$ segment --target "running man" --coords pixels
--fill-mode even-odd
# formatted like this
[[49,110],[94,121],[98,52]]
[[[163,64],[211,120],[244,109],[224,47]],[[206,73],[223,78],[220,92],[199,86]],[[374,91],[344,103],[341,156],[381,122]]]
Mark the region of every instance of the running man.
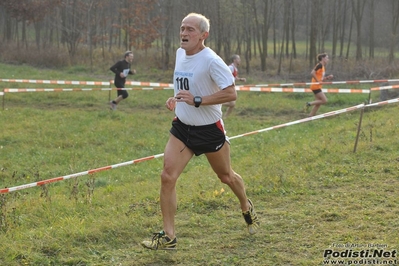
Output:
[[243,179],[231,168],[230,145],[225,134],[221,111],[222,103],[235,100],[236,94],[233,77],[228,67],[220,57],[212,50],[204,45],[204,41],[209,37],[209,20],[201,14],[190,13],[182,20],[180,30],[180,47],[177,51],[174,75],[174,97],[167,98],[166,107],[171,111],[175,110],[175,115],[167,144],[164,153],[164,164],[161,176],[160,203],[163,221],[163,230],[154,234],[152,239],[141,242],[144,247],[155,250],[159,249],[174,250],[177,246],[177,240],[175,226],[175,217],[177,209],[177,203],[176,184],[179,177],[193,156],[205,155],[211,167],[222,183],[230,187],[237,198],[250,235],[256,233],[259,226],[259,221],[252,202],[247,197]]

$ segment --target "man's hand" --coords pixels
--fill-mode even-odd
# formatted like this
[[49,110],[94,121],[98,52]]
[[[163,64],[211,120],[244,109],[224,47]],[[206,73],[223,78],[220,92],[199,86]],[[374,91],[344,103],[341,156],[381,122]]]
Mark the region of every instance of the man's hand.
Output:
[[173,111],[175,109],[176,105],[176,101],[175,97],[172,97],[168,98],[168,99],[165,104],[167,108],[171,111]]
[[177,102],[185,102],[185,103],[190,105],[194,105],[194,100],[193,102],[194,97],[189,91],[185,90],[181,90],[176,94],[175,98]]

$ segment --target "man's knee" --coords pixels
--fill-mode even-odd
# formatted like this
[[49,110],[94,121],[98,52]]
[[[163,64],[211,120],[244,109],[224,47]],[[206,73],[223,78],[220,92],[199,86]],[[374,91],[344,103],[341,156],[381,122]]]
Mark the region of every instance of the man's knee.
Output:
[[234,176],[232,176],[228,174],[224,174],[222,175],[218,175],[218,177],[222,183],[223,183],[227,185],[228,185],[234,182],[235,180]]
[[172,185],[172,186],[176,183],[177,177],[176,177],[172,175],[165,169],[164,169],[161,174],[161,181],[162,185]]

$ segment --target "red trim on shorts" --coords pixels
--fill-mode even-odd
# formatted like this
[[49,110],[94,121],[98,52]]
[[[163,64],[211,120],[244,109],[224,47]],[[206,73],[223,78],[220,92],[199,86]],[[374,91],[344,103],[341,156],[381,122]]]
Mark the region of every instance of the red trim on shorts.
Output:
[[223,127],[223,123],[222,125],[221,120],[220,120],[215,123],[218,128],[223,132],[225,132],[224,128]]

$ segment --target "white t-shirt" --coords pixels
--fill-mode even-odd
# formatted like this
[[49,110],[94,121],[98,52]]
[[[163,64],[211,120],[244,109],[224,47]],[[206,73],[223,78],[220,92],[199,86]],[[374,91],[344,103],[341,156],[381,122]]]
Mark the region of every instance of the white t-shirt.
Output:
[[[186,55],[185,49],[178,48],[176,55],[176,61],[174,75],[174,93],[177,94],[180,89],[189,90],[193,96],[204,96],[213,94],[234,84],[234,78],[229,68],[221,58],[211,49],[207,47],[201,51],[193,55]],[[197,109],[195,106],[189,105],[183,102],[178,102],[175,109],[175,114],[184,124],[197,126],[211,124],[215,123],[221,119],[222,115],[221,104],[201,106]]]

